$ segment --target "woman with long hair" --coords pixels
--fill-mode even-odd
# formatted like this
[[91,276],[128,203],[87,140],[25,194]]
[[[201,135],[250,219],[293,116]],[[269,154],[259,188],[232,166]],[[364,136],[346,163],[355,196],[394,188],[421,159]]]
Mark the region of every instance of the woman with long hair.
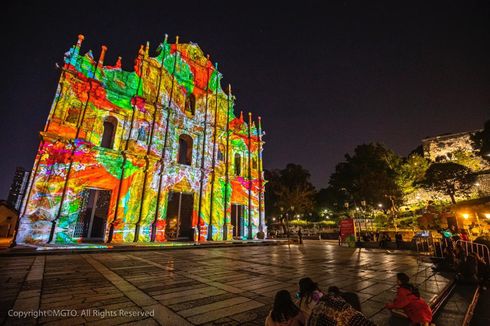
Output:
[[297,304],[300,309],[305,315],[306,319],[310,316],[311,312],[314,307],[319,301],[323,295],[322,291],[319,288],[317,284],[309,277],[306,277],[299,280],[299,291],[297,294]]
[[384,306],[389,309],[402,309],[409,319],[412,325],[417,325],[428,326],[432,319],[432,311],[428,305],[420,296],[419,290],[413,284],[409,283],[409,276],[404,273],[397,273],[397,282],[398,286],[397,295],[393,303],[388,303]]
[[265,322],[265,326],[305,326],[305,316],[292,300],[290,294],[287,290],[281,290],[276,293],[272,309],[267,317]]

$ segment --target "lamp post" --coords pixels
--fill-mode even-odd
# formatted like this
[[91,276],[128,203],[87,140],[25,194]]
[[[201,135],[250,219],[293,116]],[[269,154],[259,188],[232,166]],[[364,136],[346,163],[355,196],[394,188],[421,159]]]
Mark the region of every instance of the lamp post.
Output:
[[[289,241],[289,231],[290,233],[289,226],[289,217],[287,213],[286,217],[286,221],[288,238]],[[290,209],[292,217],[294,218],[294,206],[290,206]]]
[[284,221],[284,209],[281,205],[281,207],[279,207],[281,212],[280,215],[280,220],[281,224],[284,228],[283,232],[284,231],[287,231],[285,230]]

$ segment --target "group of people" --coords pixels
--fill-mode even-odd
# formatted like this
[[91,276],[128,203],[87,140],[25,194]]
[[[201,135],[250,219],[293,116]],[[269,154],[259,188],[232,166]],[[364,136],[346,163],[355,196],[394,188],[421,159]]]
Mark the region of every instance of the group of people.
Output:
[[[356,293],[350,292],[343,292],[334,286],[329,287],[327,292],[323,292],[311,278],[307,277],[299,280],[299,290],[294,301],[287,290],[278,291],[275,296],[273,306],[265,321],[265,326],[300,326],[307,325],[311,326],[328,325],[347,325],[370,326],[375,324],[362,314],[360,301]],[[385,307],[389,309],[402,309],[412,324],[429,325],[432,319],[431,309],[421,297],[417,288],[409,282],[409,277],[403,273],[397,273],[398,290],[394,301],[386,304]]]
[[443,264],[456,272],[456,279],[459,281],[468,283],[479,284],[485,291],[490,280],[490,266],[478,253],[472,252],[467,253],[461,243],[458,243],[456,238],[450,237],[444,237],[442,243],[444,260]]
[[[373,242],[371,241],[379,242],[379,247],[382,248],[387,248],[387,244],[392,241],[392,240],[389,234],[385,232],[381,233],[378,231],[374,232],[376,233],[370,232],[366,232],[362,234],[362,240],[365,242]],[[396,248],[399,249],[402,247],[403,239],[402,234],[398,232],[395,235]]]

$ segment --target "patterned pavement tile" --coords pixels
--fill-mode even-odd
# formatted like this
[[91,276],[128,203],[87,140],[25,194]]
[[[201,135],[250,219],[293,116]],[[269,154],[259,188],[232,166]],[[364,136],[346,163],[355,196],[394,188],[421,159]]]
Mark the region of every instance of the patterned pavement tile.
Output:
[[[344,290],[358,293],[365,314],[381,325],[387,324],[391,314],[383,308],[385,303],[394,297],[396,288],[395,277],[397,272],[403,271],[411,276],[413,282],[420,285],[422,295],[430,300],[443,290],[450,281],[447,276],[433,273],[430,264],[419,261],[415,256],[381,250],[344,248],[321,241],[305,241],[305,245],[222,248],[119,252],[22,257],[0,257],[0,279],[2,296],[0,300],[0,323],[14,324],[69,325],[75,324],[98,325],[231,325],[262,325],[271,307],[275,293],[279,290],[287,288],[294,297],[300,278],[308,276],[314,279],[324,291],[333,284]],[[9,310],[29,309],[54,312],[63,308],[75,315],[63,316],[55,315],[23,319],[6,317]],[[104,311],[108,316],[100,318]]]

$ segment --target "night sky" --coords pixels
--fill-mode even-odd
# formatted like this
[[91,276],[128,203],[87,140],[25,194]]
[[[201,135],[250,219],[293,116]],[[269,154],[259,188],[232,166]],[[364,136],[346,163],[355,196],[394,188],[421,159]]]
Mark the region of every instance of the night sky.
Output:
[[152,54],[167,32],[172,43],[179,34],[181,42],[195,42],[217,63],[224,76],[224,86],[230,82],[237,97],[236,109],[262,116],[265,136],[264,163],[266,168],[281,168],[290,162],[299,163],[311,171],[314,185],[325,188],[336,164],[358,144],[374,141],[382,142],[403,156],[418,146],[423,137],[479,129],[490,116],[490,6],[488,1],[408,1],[364,2],[334,1],[315,6],[306,5],[304,1],[295,1],[291,4],[266,7],[266,0],[259,5],[237,6],[232,0],[222,4],[201,1],[198,6],[189,1],[152,1],[110,2],[101,0],[96,2],[84,1],[70,2],[38,1],[32,4],[10,4],[2,12],[2,68],[0,135],[2,150],[0,165],[0,198],[6,198],[16,165],[31,169],[39,140],[38,132],[42,130],[50,109],[60,73],[54,63],[62,63],[63,55],[76,41],[79,33],[85,34],[82,53],[92,49],[97,58],[102,44],[109,46],[105,64],[113,64],[118,56],[122,56],[124,69],[131,69],[140,44],[150,41]]

